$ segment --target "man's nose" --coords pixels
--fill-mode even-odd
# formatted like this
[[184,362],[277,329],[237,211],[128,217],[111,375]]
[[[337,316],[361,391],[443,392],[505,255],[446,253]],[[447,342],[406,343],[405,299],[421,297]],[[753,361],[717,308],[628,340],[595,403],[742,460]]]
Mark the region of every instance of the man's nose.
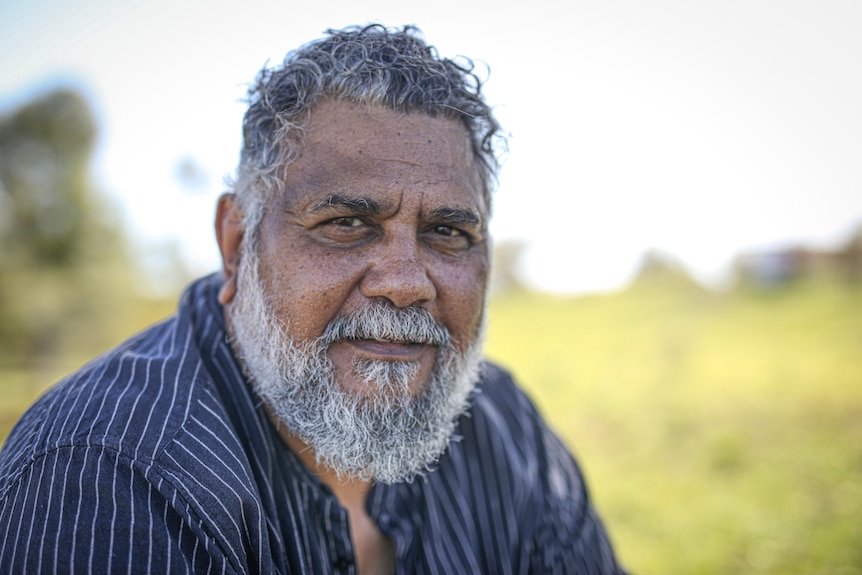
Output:
[[437,295],[435,287],[426,267],[418,238],[414,231],[388,236],[375,250],[371,263],[360,284],[360,292],[366,297],[371,298],[384,297],[398,307],[404,307],[433,300]]

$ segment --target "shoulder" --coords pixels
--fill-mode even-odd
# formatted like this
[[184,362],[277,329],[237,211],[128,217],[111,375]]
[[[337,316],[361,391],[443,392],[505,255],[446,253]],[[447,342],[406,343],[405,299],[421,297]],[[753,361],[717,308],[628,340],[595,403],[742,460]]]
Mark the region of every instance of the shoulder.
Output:
[[[177,316],[150,328],[79,370],[50,390],[20,419],[0,454],[0,540],[16,542],[8,548],[27,553],[39,545],[50,545],[48,534],[61,546],[65,536],[78,542],[76,550],[92,557],[100,547],[88,547],[104,531],[114,549],[128,542],[130,558],[148,541],[161,550],[185,545],[207,547],[206,553],[189,553],[189,557],[228,557],[234,566],[242,564],[241,542],[250,525],[259,527],[253,479],[240,441],[228,412],[228,403],[206,366],[201,350],[211,351],[214,341],[225,341],[219,330],[200,327],[212,325],[212,317],[193,318],[194,309],[184,304]],[[19,563],[17,552],[0,552],[0,566]],[[167,553],[165,561],[181,560],[181,555]],[[89,531],[93,535],[81,538],[75,534]]]
[[470,411],[461,422],[462,443],[460,448],[452,451],[467,461],[478,460],[484,469],[483,492],[505,505],[510,505],[520,529],[522,545],[525,536],[529,541],[524,549],[530,557],[530,564],[539,571],[553,570],[561,565],[577,565],[586,573],[620,573],[607,536],[591,500],[581,469],[568,448],[543,419],[533,403],[514,381],[511,375],[500,367],[486,362]]
[[518,480],[541,490],[545,499],[552,498],[582,503],[585,490],[581,472],[570,452],[544,420],[532,401],[515,382],[509,372],[496,365],[486,362],[483,366],[481,379],[471,402],[471,411],[462,419],[460,427],[466,447],[493,455],[498,465],[512,469],[511,473],[518,475]]
[[471,399],[471,410],[477,416],[490,418],[500,425],[507,425],[514,423],[533,425],[539,416],[534,405],[525,393],[515,382],[511,374],[503,368],[486,360],[482,365],[480,377],[476,390]]
[[97,358],[52,388],[21,417],[0,452],[0,496],[27,464],[48,453],[67,448],[104,449],[124,454],[132,459],[151,462],[169,445],[195,413],[206,412],[207,402],[212,402],[211,380],[201,360],[190,315],[181,308],[178,315],[149,328],[126,341],[113,350]]
[[178,381],[193,383],[196,378],[190,343],[177,333],[176,320],[172,319],[151,328],[129,340],[114,350],[96,359],[52,388],[25,413],[14,428],[0,456],[0,475],[16,452],[30,460],[50,450],[75,445],[90,446],[103,445],[120,450],[157,449],[169,433],[180,424],[184,416],[182,395],[188,395],[193,386],[179,386]]

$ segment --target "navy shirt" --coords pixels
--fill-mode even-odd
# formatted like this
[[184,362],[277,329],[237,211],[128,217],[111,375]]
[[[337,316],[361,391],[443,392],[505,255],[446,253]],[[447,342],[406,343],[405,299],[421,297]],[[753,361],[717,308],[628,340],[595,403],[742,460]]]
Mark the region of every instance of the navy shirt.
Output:
[[[283,443],[242,373],[226,339],[222,308],[215,298],[221,281],[213,275],[192,285],[183,297],[177,316],[140,334],[54,387],[21,418],[0,453],[0,573],[357,573],[347,514],[334,496]],[[561,573],[600,574],[621,573],[573,458],[504,371],[486,363],[468,413],[459,420],[456,435],[433,473],[409,483],[374,486],[366,506],[371,517],[395,543],[397,574],[484,573]]]

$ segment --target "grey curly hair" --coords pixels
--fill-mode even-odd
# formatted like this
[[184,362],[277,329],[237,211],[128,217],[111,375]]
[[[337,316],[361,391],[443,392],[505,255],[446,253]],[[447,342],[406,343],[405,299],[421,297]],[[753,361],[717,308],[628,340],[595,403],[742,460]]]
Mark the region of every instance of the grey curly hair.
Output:
[[499,166],[498,151],[506,142],[499,133],[500,127],[481,93],[482,81],[474,72],[474,64],[469,58],[458,57],[457,61],[439,57],[435,48],[426,44],[415,26],[393,29],[376,24],[363,27],[354,26],[339,30],[327,30],[326,36],[287,54],[281,66],[261,70],[248,91],[248,108],[243,120],[243,144],[236,179],[231,186],[243,215],[246,238],[256,244],[258,227],[268,201],[279,193],[287,166],[297,155],[302,142],[302,134],[313,107],[321,98],[328,97],[364,104],[383,105],[396,111],[415,112],[459,120],[469,132],[486,203],[490,207],[490,196]]

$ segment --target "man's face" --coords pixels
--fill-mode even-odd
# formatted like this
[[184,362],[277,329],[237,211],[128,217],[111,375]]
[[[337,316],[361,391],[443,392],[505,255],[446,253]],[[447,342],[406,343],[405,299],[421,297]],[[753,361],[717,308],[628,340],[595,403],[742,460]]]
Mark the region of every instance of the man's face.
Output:
[[[451,332],[456,348],[463,351],[476,336],[482,316],[488,270],[487,213],[465,128],[455,121],[418,114],[406,115],[376,106],[362,106],[339,101],[324,101],[313,110],[300,156],[289,167],[283,194],[269,205],[261,222],[258,251],[261,280],[274,316],[286,324],[295,342],[318,338],[332,319],[348,314],[372,300],[385,300],[397,307],[420,306]],[[332,343],[327,353],[334,365],[336,381],[345,389],[362,394],[364,384],[354,373],[354,360],[363,359],[418,363],[419,371],[410,387],[413,394],[425,387],[435,360],[434,346],[400,341],[343,340]]]
[[465,130],[456,122],[422,115],[401,115],[387,109],[327,101],[313,110],[302,153],[289,167],[284,195],[270,203],[261,222],[257,249],[246,241],[239,252],[235,209],[220,204],[218,223],[227,280],[220,299],[226,303],[238,349],[256,388],[278,420],[313,449],[318,461],[343,474],[391,482],[407,479],[427,468],[443,452],[477,375],[488,258],[487,213]]

